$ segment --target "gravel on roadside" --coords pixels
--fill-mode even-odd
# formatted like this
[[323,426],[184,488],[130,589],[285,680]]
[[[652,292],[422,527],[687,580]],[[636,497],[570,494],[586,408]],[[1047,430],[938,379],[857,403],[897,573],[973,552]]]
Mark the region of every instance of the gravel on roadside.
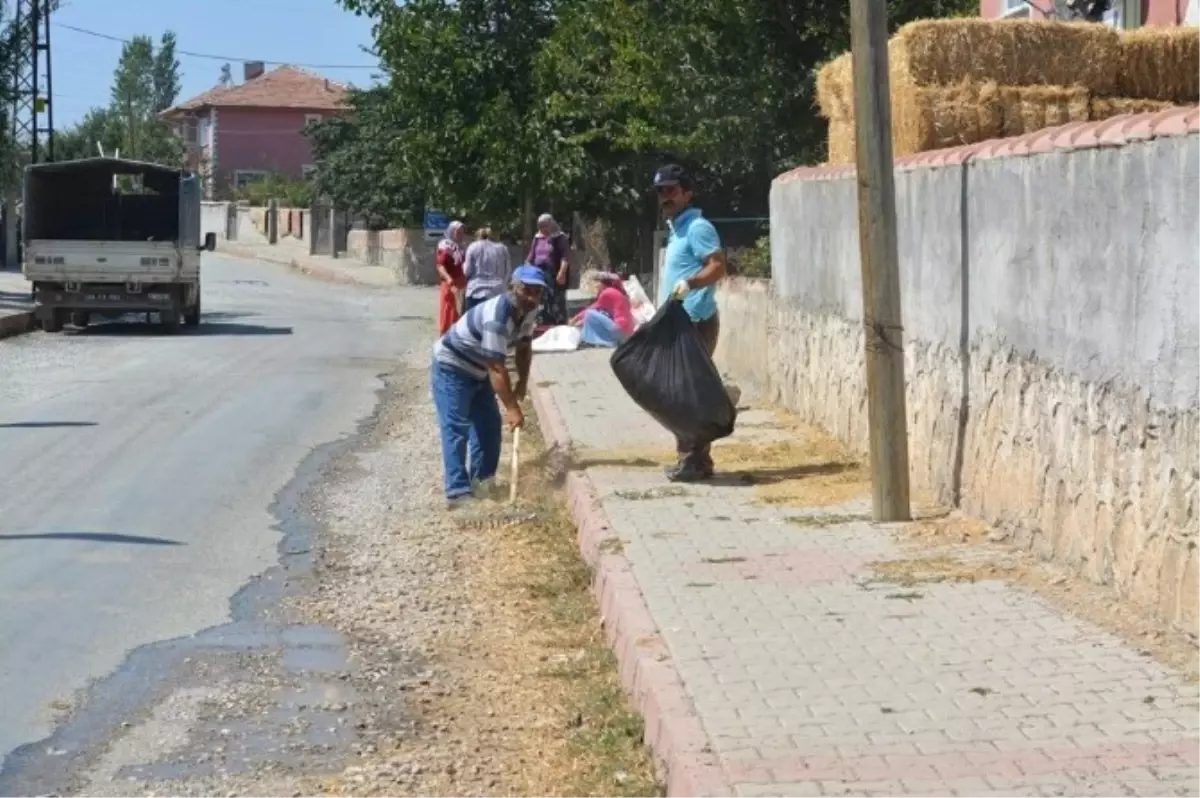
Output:
[[[538,454],[542,442],[533,424],[521,445],[530,466],[522,470],[522,503],[518,512],[491,502],[452,516],[443,508],[438,430],[428,388],[428,347],[418,345],[387,381],[374,422],[363,430],[356,449],[330,463],[321,482],[301,500],[321,526],[310,588],[289,597],[272,612],[285,629],[335,630],[345,642],[348,661],[311,684],[295,684],[277,656],[242,657],[238,668],[214,669],[212,682],[175,691],[109,749],[138,748],[139,735],[151,743],[130,754],[148,777],[132,778],[128,765],[95,768],[83,791],[90,794],[261,795],[648,795],[661,793],[649,753],[641,743],[642,722],[628,706],[606,643],[560,493]],[[297,693],[305,696],[307,715],[294,712]],[[262,722],[295,728],[262,734]]]

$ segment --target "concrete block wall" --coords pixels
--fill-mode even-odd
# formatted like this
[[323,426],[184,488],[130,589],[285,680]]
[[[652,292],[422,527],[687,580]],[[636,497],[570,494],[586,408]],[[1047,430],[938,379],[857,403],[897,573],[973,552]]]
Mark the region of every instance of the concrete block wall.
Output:
[[264,244],[268,243],[266,232],[266,219],[265,208],[257,208],[239,204],[235,209],[236,218],[235,225],[235,240],[242,244]]
[[[369,264],[386,266],[396,274],[398,283],[406,285],[437,285],[438,279],[435,263],[437,239],[428,239],[423,229],[393,229],[380,231],[352,230],[347,235],[347,256]],[[514,268],[520,264],[526,253],[524,249],[509,245],[510,262]]]
[[[906,352],[911,467],[914,486],[991,521],[1015,543],[1115,589],[1139,607],[1195,633],[1198,608],[1197,520],[1200,449],[1200,241],[1196,232],[1200,207],[1200,122],[1195,108],[1052,129],[1021,137],[898,160],[896,181]],[[865,452],[867,436],[856,188],[852,167],[800,169],[776,179],[771,195],[773,282],[728,281],[721,291],[722,338],[717,358],[723,369]]]
[[216,233],[218,240],[226,240],[228,236],[227,222],[230,203],[222,202],[201,202],[201,237],[210,232]]
[[397,283],[405,285],[437,285],[437,275],[434,263],[434,250],[437,241],[424,241],[424,231],[417,229],[394,229],[381,231],[351,230],[347,236],[347,256],[365,263],[387,267],[396,275]]
[[[281,243],[303,244],[307,246],[309,240],[308,235],[310,225],[307,220],[312,211],[302,208],[279,208],[278,232]],[[291,239],[285,243],[284,239]]]

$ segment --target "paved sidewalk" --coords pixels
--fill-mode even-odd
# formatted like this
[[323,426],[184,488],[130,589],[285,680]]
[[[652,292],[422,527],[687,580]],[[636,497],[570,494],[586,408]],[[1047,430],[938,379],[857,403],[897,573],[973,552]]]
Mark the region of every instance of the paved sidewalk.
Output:
[[255,259],[290,267],[313,277],[333,282],[378,287],[389,287],[397,285],[394,273],[386,267],[365,264],[353,259],[309,255],[305,248],[287,243],[273,245],[261,244],[246,244],[229,241],[219,241],[215,254],[226,256]]
[[[667,766],[670,794],[809,795],[1199,795],[1197,687],[1097,627],[1064,615],[1033,593],[999,580],[901,586],[870,581],[871,564],[913,558],[896,533],[852,518],[869,511],[866,501],[814,510],[756,504],[753,487],[722,483],[654,493],[668,484],[658,469],[597,465],[567,480],[586,553],[593,557],[607,630],[621,661],[623,679],[647,718],[647,737]],[[669,436],[630,401],[610,372],[607,351],[535,356],[535,401],[549,438],[591,451],[673,445]],[[767,425],[770,413],[743,413],[737,438],[779,438]],[[597,545],[611,535],[621,542]]]
[[30,297],[30,285],[19,270],[13,271],[0,268],[0,338],[24,332],[32,326],[32,312],[34,304]]

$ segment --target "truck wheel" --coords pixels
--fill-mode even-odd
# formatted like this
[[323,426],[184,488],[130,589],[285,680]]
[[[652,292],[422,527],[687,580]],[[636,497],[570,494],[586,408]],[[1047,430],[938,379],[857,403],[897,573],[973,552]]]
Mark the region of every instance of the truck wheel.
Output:
[[51,333],[56,333],[61,331],[63,326],[63,315],[61,311],[52,311],[42,319],[42,328],[44,332]]
[[90,322],[90,313],[85,311],[76,311],[71,314],[71,324],[78,328],[87,328]]
[[199,326],[201,318],[201,306],[199,298],[195,305],[185,311],[183,321],[185,325],[190,327]]

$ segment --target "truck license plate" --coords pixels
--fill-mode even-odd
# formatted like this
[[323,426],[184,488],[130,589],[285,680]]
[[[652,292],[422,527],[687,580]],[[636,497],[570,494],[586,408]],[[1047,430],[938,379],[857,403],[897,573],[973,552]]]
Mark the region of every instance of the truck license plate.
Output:
[[104,293],[102,294],[87,294],[85,299],[93,301],[112,301],[116,302],[125,299],[121,294],[112,294]]

